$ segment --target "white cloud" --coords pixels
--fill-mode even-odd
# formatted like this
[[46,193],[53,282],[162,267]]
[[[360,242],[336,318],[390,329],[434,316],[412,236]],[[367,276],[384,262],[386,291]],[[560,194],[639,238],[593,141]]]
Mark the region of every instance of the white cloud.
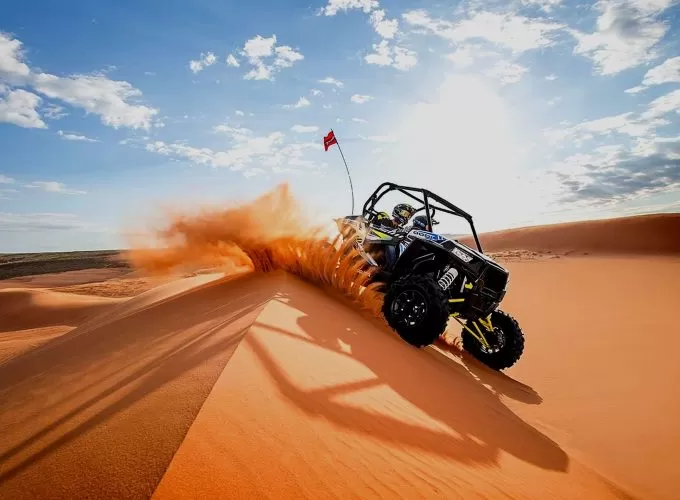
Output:
[[276,58],[274,62],[275,66],[284,68],[290,67],[296,62],[304,59],[304,56],[300,53],[288,46],[279,46],[275,48]]
[[661,117],[669,113],[674,112],[680,114],[680,88],[655,99],[650,103],[647,110],[641,115],[643,119],[653,119]]
[[676,56],[667,59],[659,65],[647,71],[644,77],[641,85],[625,90],[626,93],[637,93],[644,90],[648,87],[655,85],[660,85],[668,83],[680,83],[680,56]]
[[60,129],[57,133],[62,139],[72,141],[96,142],[100,142],[99,140],[90,138],[86,136],[72,133],[67,133],[61,130]]
[[373,97],[368,95],[355,94],[350,97],[351,102],[358,104],[362,104],[367,102],[373,99]]
[[336,15],[340,10],[345,11],[359,9],[369,15],[369,21],[373,29],[382,39],[378,45],[373,44],[374,53],[365,56],[366,63],[384,66],[391,66],[404,71],[414,67],[417,61],[417,53],[402,47],[389,48],[388,41],[394,39],[399,32],[399,21],[395,19],[388,19],[385,10],[380,8],[378,0],[329,0],[328,4],[321,12],[328,16]]
[[240,110],[236,110],[235,113],[236,116],[244,116],[245,114],[244,112]]
[[424,29],[437,36],[454,43],[459,43],[474,39],[483,39],[501,47],[507,48],[516,54],[535,49],[547,48],[555,43],[550,34],[563,29],[564,25],[541,19],[530,18],[512,13],[476,12],[471,18],[453,22],[431,18],[427,12],[421,9],[406,12],[402,16],[406,23],[412,26]]
[[317,96],[323,96],[323,92],[321,90],[315,89],[311,89],[311,91],[312,95]]
[[226,62],[228,66],[236,67],[240,67],[240,63],[239,62],[233,54],[229,54],[227,57]]
[[14,179],[2,174],[0,174],[0,184],[12,184],[15,182]]
[[356,123],[361,123],[363,124],[368,123],[367,120],[366,120],[362,118],[358,118],[354,117],[353,119],[352,117],[352,121]]
[[521,0],[521,4],[528,6],[536,6],[545,12],[549,13],[556,7],[562,3],[562,0]]
[[300,125],[296,124],[291,127],[291,130],[298,133],[308,133],[317,132],[320,128],[316,126],[310,126]]
[[30,74],[30,68],[23,61],[22,42],[8,34],[0,32],[0,80],[4,80],[12,84],[21,84],[29,78]]
[[453,53],[448,54],[446,58],[453,62],[456,67],[461,68],[467,68],[473,65],[476,59],[494,56],[498,56],[497,53],[482,49],[479,45],[471,44],[460,44]]
[[616,115],[585,121],[571,127],[546,129],[543,133],[552,145],[567,141],[572,145],[579,147],[585,142],[593,139],[598,136],[609,136],[615,133],[633,138],[643,138],[651,136],[656,133],[656,129],[671,123],[662,117],[668,113],[677,110],[680,105],[680,90],[661,97],[650,103],[646,111],[637,116],[632,112],[627,112]]
[[158,110],[144,105],[132,104],[127,101],[140,97],[143,93],[134,87],[129,82],[112,80],[102,74],[84,75],[75,75],[67,77],[60,77],[45,73],[41,73],[34,76],[33,85],[36,91],[53,99],[57,99],[76,107],[80,107],[88,113],[92,113],[98,115],[103,123],[114,128],[126,127],[136,129],[147,129],[151,127],[153,118],[158,114]]
[[[294,63],[303,60],[304,56],[289,46],[276,46],[277,40],[276,34],[268,38],[258,35],[253,38],[246,41],[242,53],[253,67],[243,78],[247,80],[274,80],[273,75],[282,69],[292,67]],[[265,59],[272,60],[274,61],[268,64]]]
[[274,48],[276,44],[276,36],[274,35],[268,38],[265,38],[260,35],[258,35],[253,38],[246,41],[244,45],[243,52],[245,56],[252,60],[256,60],[271,56],[273,53]]
[[329,0],[327,6],[318,11],[326,16],[334,16],[340,11],[357,10],[361,10],[365,13],[369,13],[374,9],[378,8],[379,4],[378,0]]
[[592,6],[599,12],[596,31],[592,33],[584,33],[577,30],[569,30],[578,42],[573,53],[585,56],[593,62],[597,71],[603,75],[616,74],[624,70],[632,68],[655,59],[659,54],[656,46],[666,33],[668,25],[656,17],[671,5],[671,0],[600,0]]
[[296,109],[310,106],[310,102],[307,98],[303,97],[300,97],[298,101],[294,104],[289,104],[283,105],[283,108],[288,109]]
[[489,69],[484,73],[489,77],[497,79],[503,84],[511,84],[519,82],[528,70],[529,69],[518,64],[503,60],[497,62]]
[[552,166],[549,172],[560,181],[562,187],[559,198],[576,206],[589,206],[594,207],[613,206],[619,203],[642,198],[651,194],[677,190],[680,186],[680,137],[653,137],[638,139],[636,148],[631,149],[618,145],[598,147],[589,154],[573,155]]
[[647,87],[640,85],[638,86],[637,86],[624,90],[625,93],[634,94],[636,94],[646,89]]
[[398,20],[394,19],[386,19],[386,15],[384,10],[381,9],[372,11],[370,15],[370,20],[371,24],[378,35],[385,39],[393,39],[398,31]]
[[207,53],[201,53],[198,60],[191,60],[189,64],[189,68],[193,73],[197,73],[201,71],[207,67],[212,65],[218,60],[213,52],[209,52]]
[[322,83],[326,84],[333,85],[340,88],[344,86],[344,83],[334,78],[329,76],[324,78],[320,80],[318,80],[318,83]]
[[553,74],[552,74],[545,76],[545,79],[549,81],[553,81],[557,79],[558,78],[557,75]]
[[[152,126],[152,121],[159,110],[140,104],[133,104],[129,101],[138,99],[143,93],[127,82],[112,80],[103,72],[87,75],[74,75],[62,77],[46,73],[35,73],[22,61],[21,42],[11,38],[5,34],[0,33],[0,77],[11,83],[20,82],[40,94],[83,109],[88,113],[99,115],[102,122],[115,128],[124,127],[147,129]],[[11,118],[27,126],[45,128],[34,107],[32,113],[28,107],[39,98],[25,90],[15,90],[7,99],[18,99],[13,105],[22,104],[25,112]],[[3,101],[7,114],[9,105],[7,101]]]
[[655,85],[659,85],[667,83],[680,83],[680,56],[670,58],[666,59],[663,63],[647,71],[645,75],[642,84],[648,86]]
[[43,110],[43,113],[46,118],[53,120],[58,120],[67,116],[68,114],[63,107],[55,104],[47,104]]
[[244,127],[233,127],[225,124],[221,124],[213,127],[213,132],[221,134],[227,134],[232,138],[238,141],[244,141],[248,139],[252,135],[252,131]]
[[39,189],[50,193],[69,194],[67,195],[76,194],[86,194],[86,192],[81,190],[68,189],[63,183],[52,181],[37,181],[32,183],[25,185],[26,188],[35,189]]
[[[4,97],[0,97],[0,122],[7,122],[25,128],[47,128],[47,126],[41,118],[37,110],[42,100],[39,96],[21,89],[16,90],[10,90]],[[0,96],[2,96],[2,90],[0,87]]]
[[383,40],[378,44],[373,44],[373,48],[375,52],[369,54],[364,57],[365,61],[369,64],[384,66],[391,66],[398,70],[405,71],[409,70],[415,66],[418,60],[415,52],[398,46],[390,47],[388,40]]
[[162,141],[149,142],[146,146],[147,151],[175,158],[182,158],[197,164],[205,165],[215,168],[228,168],[234,171],[240,171],[246,178],[266,172],[262,167],[270,167],[273,173],[283,173],[282,168],[300,167],[309,168],[317,168],[314,163],[304,158],[305,152],[309,150],[320,150],[321,145],[314,143],[302,143],[284,144],[284,134],[280,132],[273,132],[267,135],[259,136],[250,133],[246,134],[240,129],[232,129],[228,131],[225,127],[224,132],[230,137],[232,144],[227,151],[218,151],[208,148],[198,148],[181,143],[166,143]]

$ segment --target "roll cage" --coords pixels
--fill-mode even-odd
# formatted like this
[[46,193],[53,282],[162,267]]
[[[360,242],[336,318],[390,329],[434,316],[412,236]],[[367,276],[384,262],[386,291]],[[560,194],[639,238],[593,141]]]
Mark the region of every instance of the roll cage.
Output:
[[[385,182],[380,184],[364,204],[362,214],[363,218],[370,222],[379,214],[375,209],[376,203],[386,194],[392,191],[398,191],[423,205],[419,208],[417,208],[416,213],[424,210],[426,214],[428,228],[432,230],[432,218],[437,210],[446,213],[463,218],[469,223],[471,229],[479,252],[483,252],[471,215],[438,195],[426,189],[412,187],[400,185],[390,182]],[[431,200],[437,203],[435,205]],[[420,198],[415,195],[419,194]]]

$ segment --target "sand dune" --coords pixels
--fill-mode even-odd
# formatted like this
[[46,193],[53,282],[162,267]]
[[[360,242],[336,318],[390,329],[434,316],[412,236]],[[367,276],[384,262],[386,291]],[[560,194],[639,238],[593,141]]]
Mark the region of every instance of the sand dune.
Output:
[[0,281],[0,289],[15,288],[51,288],[67,286],[74,286],[97,282],[101,282],[115,278],[119,278],[130,274],[130,270],[122,268],[104,268],[102,269],[90,269],[41,274],[31,274],[24,276],[7,279]]
[[12,331],[50,326],[77,326],[89,318],[103,313],[112,306],[118,304],[121,300],[55,292],[50,290],[42,290],[26,288],[14,288],[12,289],[0,290],[0,332]]
[[[0,424],[4,438],[0,447],[0,496],[10,498],[72,498],[76,497],[157,498],[233,497],[264,498],[370,498],[404,496],[411,498],[673,498],[672,443],[680,421],[677,400],[655,389],[680,375],[671,358],[673,349],[641,351],[638,341],[643,326],[660,327],[641,318],[629,304],[639,300],[639,291],[616,285],[619,294],[606,296],[613,275],[622,282],[651,275],[649,301],[642,304],[654,315],[671,305],[673,278],[680,277],[678,259],[652,259],[645,268],[638,259],[623,259],[602,268],[599,259],[568,259],[513,264],[513,283],[507,306],[522,321],[527,333],[527,354],[507,375],[493,373],[465,357],[442,358],[408,346],[375,322],[286,273],[248,275],[226,280],[207,275],[165,285],[120,304],[55,341],[0,365]],[[597,284],[589,288],[614,315],[603,314],[580,284],[589,275]],[[565,316],[561,304],[572,296],[581,315]],[[660,329],[654,342],[675,343],[672,332]],[[549,275],[553,298],[539,291]],[[637,452],[622,451],[623,441],[631,441]]]
[[79,327],[59,339],[0,365],[0,428],[4,430],[0,449],[0,498],[144,498],[151,494],[213,384],[246,331],[273,292],[274,284],[270,278],[249,277],[236,284],[223,283],[147,303],[148,297],[140,296],[141,305],[134,299],[97,327]]
[[[178,219],[171,229],[188,237],[183,244],[160,254],[138,253],[137,258],[155,270],[211,261],[220,272],[167,281],[132,298],[90,297],[87,282],[76,285],[79,295],[25,286],[0,291],[0,498],[527,498],[631,498],[669,500],[678,497],[673,458],[680,433],[680,401],[672,384],[680,375],[675,353],[680,343],[669,315],[679,299],[680,257],[668,232],[679,219],[665,216],[538,228],[487,236],[489,248],[579,254],[556,259],[508,262],[512,280],[503,307],[519,320],[528,339],[522,360],[504,373],[493,372],[443,342],[422,351],[405,344],[374,315],[377,295],[360,294],[355,266],[347,254],[337,267],[331,250],[317,240],[306,243],[289,218],[291,233],[261,238],[271,218],[262,210],[249,231],[241,232],[244,209]],[[324,291],[318,285],[334,286],[364,308]]]
[[[612,219],[577,222],[521,228],[481,234],[480,241],[484,250],[488,252],[498,252],[512,250],[526,250],[543,253],[636,254],[648,255],[653,254],[680,255],[680,214],[653,214]],[[461,238],[467,245],[474,245],[472,238]]]

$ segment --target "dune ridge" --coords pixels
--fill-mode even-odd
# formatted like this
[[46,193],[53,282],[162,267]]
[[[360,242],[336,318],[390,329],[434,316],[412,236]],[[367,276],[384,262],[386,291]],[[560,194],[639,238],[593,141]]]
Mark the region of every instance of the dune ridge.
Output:
[[[654,214],[604,219],[525,227],[479,234],[480,243],[485,251],[498,252],[516,250],[525,250],[543,253],[583,253],[607,255],[635,254],[644,255],[680,255],[680,214]],[[470,237],[464,237],[461,241],[474,247],[474,240]]]

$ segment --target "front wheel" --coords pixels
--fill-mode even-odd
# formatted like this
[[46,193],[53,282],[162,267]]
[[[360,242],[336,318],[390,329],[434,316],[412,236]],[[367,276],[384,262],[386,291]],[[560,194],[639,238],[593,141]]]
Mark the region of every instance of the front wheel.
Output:
[[421,347],[432,344],[445,330],[448,322],[448,304],[446,295],[433,278],[421,275],[401,277],[389,286],[384,298],[383,309],[383,314],[390,327],[395,330],[404,341],[416,347]]
[[476,333],[475,323],[476,323],[489,344],[488,349],[464,327],[461,335],[463,349],[468,352],[482,363],[495,370],[501,370],[509,368],[519,360],[523,353],[525,340],[524,335],[517,321],[510,315],[497,309],[490,316],[492,330],[490,331],[479,321],[475,322],[469,321],[467,325]]

